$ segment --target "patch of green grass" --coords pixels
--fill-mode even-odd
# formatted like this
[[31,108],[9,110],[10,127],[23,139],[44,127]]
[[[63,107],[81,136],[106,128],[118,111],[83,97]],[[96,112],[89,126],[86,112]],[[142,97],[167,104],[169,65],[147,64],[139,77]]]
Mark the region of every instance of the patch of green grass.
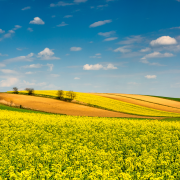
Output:
[[159,96],[145,95],[146,96],[156,97],[166,99],[180,102],[180,98],[175,98],[169,97]]
[[0,110],[4,110],[15,111],[22,112],[35,113],[47,114],[51,114],[52,113],[48,113],[39,111],[24,109],[22,106],[22,108],[14,107],[9,106],[0,104]]
[[159,121],[179,121],[180,123],[180,117],[171,117],[173,118],[166,117],[168,118],[164,118]]

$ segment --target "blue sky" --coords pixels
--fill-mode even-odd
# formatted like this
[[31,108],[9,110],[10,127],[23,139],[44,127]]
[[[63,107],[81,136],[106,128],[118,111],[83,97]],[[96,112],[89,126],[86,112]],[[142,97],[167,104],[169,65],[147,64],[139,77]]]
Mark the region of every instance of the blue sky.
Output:
[[180,97],[180,23],[179,19],[180,15],[180,0],[140,0],[136,1],[132,0],[70,0],[63,1],[51,0],[0,0],[0,92],[11,90],[15,86],[20,89],[31,88],[38,90],[44,89],[53,90],[61,89],[81,92],[124,93],[137,94],[156,95],[174,97]]

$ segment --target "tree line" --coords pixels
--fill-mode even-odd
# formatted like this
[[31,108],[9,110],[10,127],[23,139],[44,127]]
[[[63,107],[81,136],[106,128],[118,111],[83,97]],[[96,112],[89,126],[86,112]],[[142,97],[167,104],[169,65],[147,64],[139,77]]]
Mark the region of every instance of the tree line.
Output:
[[[61,100],[71,100],[75,99],[76,95],[76,93],[75,92],[71,90],[66,92],[66,93],[62,90],[58,90],[57,93],[57,98]],[[34,95],[34,89],[32,88],[25,88],[25,90],[26,90],[28,95]],[[18,88],[17,87],[13,87],[13,93],[15,94],[19,94]],[[67,97],[69,98],[66,98]]]

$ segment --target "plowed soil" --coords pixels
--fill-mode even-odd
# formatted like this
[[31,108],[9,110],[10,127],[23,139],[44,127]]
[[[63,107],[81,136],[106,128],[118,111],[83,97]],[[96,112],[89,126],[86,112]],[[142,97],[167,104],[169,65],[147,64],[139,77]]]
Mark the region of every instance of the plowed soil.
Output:
[[138,118],[142,118],[159,119],[163,119],[160,117],[154,117],[140,116],[127,114],[115,112],[110,111],[96,108],[86,106],[73,103],[56,100],[48,98],[39,97],[24,95],[10,94],[4,93],[0,93],[0,99],[2,99],[8,102],[12,102],[11,101],[16,105],[21,105],[26,108],[30,108],[36,110],[54,113],[58,113],[62,114],[80,116],[89,116],[108,117],[121,117]]
[[159,110],[171,112],[180,113],[180,102],[172,101],[173,100],[168,100],[160,98],[153,97],[140,95],[123,94],[107,93],[89,93],[92,94],[97,95],[110,98],[134,104],[142,106]]

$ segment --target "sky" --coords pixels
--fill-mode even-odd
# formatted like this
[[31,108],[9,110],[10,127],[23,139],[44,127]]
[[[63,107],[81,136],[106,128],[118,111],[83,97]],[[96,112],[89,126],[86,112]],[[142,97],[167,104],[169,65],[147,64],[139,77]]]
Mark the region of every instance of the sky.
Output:
[[0,0],[0,92],[10,91],[13,87],[17,87],[20,91],[26,88],[33,88],[36,90],[72,90],[78,92],[122,93],[152,95],[172,97],[180,97],[180,10],[180,0],[91,0],[67,0],[63,1],[51,0]]

